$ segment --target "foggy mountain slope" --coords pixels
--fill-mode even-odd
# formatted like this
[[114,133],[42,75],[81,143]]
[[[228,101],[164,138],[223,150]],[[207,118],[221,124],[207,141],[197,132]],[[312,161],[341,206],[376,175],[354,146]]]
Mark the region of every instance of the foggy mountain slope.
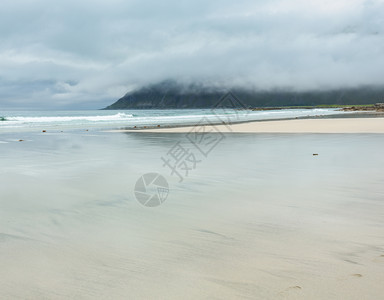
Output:
[[[229,90],[227,89],[215,87],[209,87],[197,84],[184,85],[170,80],[159,83],[150,85],[128,93],[114,103],[104,109],[110,110],[125,109],[155,109],[194,108],[212,108]],[[362,87],[360,88],[338,89],[332,90],[299,92],[286,90],[276,90],[264,91],[240,88],[235,88],[230,90],[244,105],[250,107],[300,106],[327,105],[371,104],[378,102],[384,102],[384,87]]]

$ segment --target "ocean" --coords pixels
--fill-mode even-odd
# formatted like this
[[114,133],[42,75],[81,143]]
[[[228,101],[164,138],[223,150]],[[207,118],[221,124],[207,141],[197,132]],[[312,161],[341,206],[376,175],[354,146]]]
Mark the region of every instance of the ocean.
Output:
[[322,115],[344,114],[336,109],[296,109],[257,111],[226,110],[220,109],[216,110],[204,109],[180,110],[126,110],[118,111],[112,110],[70,111],[0,111],[0,132],[7,132],[47,130],[97,129],[116,129],[137,126],[167,126],[194,125],[203,120],[214,123],[230,120],[232,122],[281,119],[286,119],[300,117],[306,117]]

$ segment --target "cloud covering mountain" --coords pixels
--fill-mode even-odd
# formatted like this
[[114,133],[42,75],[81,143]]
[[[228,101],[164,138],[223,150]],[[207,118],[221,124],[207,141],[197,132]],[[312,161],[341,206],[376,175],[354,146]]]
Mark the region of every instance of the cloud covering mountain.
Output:
[[225,0],[195,1],[175,0],[153,1],[120,0],[98,1],[86,1],[4,0],[0,9],[0,108],[99,108],[108,105],[131,89],[166,79],[176,79],[183,82],[202,82],[208,85],[232,87],[251,87],[259,89],[286,88],[298,90],[326,89],[384,84],[384,1],[340,0],[332,1],[276,0],[264,1],[254,0],[232,1]]

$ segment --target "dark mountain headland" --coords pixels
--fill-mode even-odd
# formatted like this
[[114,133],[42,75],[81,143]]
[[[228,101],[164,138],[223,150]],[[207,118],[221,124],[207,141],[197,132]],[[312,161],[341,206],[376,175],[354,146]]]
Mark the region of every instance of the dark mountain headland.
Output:
[[[363,105],[374,104],[380,102],[384,102],[384,87],[360,87],[358,88],[349,88],[328,90],[306,91],[301,92],[290,90],[284,90],[278,89],[266,91],[236,88],[231,89],[231,96],[239,106],[243,106],[251,108],[262,108],[296,106],[324,106]],[[198,84],[184,85],[170,80],[155,84],[149,85],[128,93],[111,105],[103,109],[111,110],[134,109],[179,109],[210,108],[214,107],[229,91],[225,89],[204,86]],[[233,107],[233,101],[229,101],[228,106]]]

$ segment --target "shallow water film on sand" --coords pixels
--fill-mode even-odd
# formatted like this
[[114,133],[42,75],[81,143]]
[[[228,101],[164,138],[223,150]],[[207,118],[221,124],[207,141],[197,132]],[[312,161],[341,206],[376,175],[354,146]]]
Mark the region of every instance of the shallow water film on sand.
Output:
[[[0,299],[95,299],[124,299],[128,298],[157,299],[340,299],[375,299],[384,292],[381,280],[384,275],[384,189],[383,156],[384,138],[383,134],[234,134],[226,133],[225,137],[209,156],[182,183],[162,166],[161,156],[185,136],[184,134],[128,133],[107,133],[83,130],[58,132],[1,134],[0,205]],[[139,178],[146,173],[160,173],[170,186],[167,198],[158,207],[145,207],[135,199],[135,186]]]

